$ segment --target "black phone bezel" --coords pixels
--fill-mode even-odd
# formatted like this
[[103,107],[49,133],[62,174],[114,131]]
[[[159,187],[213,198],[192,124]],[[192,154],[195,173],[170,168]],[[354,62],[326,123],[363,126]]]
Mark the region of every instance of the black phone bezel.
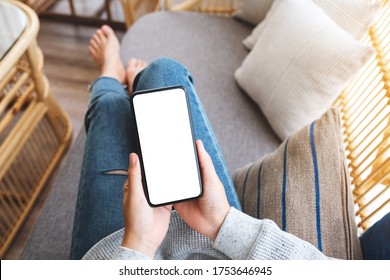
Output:
[[[130,98],[131,110],[134,126],[136,131],[137,147],[137,153],[139,157],[141,170],[143,188],[146,199],[148,203],[151,207],[159,207],[187,201],[199,198],[203,195],[203,183],[202,179],[199,165],[199,161],[196,146],[196,141],[194,136],[193,123],[191,111],[188,94],[184,86],[176,85],[178,86],[173,86],[157,88],[145,90],[140,90],[133,93]],[[139,137],[138,128],[134,106],[133,99],[139,95],[157,92],[162,92],[174,89],[179,89],[183,90],[186,98],[187,112],[189,117],[190,127],[192,137],[192,141],[196,162],[197,171],[200,190],[200,194],[197,196],[179,200],[171,201],[159,204],[154,204],[150,201],[149,194],[145,172],[140,141]]]

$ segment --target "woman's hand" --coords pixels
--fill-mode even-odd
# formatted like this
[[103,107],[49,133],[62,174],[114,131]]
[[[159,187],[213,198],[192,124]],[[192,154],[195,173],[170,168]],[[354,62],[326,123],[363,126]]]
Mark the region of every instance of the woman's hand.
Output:
[[123,188],[124,196],[123,205],[123,209],[125,228],[122,246],[135,250],[153,258],[156,250],[160,245],[164,238],[167,232],[169,224],[172,206],[166,206],[155,208],[150,207],[146,201],[142,185],[140,164],[138,156],[133,152],[130,156],[130,163],[128,173],[128,179]]
[[174,207],[178,213],[190,227],[214,241],[225,218],[230,208],[230,206],[227,200],[224,188],[215,170],[211,158],[205,149],[202,142],[199,139],[196,143],[203,184],[203,195],[198,199],[175,204]]

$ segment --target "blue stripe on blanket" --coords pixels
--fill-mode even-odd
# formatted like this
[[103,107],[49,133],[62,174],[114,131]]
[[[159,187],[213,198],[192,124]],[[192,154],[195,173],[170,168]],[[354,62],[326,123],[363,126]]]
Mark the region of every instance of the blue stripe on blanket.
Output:
[[287,176],[287,154],[288,138],[287,140],[284,149],[283,168],[282,188],[282,230],[285,231],[286,231],[286,194],[287,182],[286,178]]
[[314,169],[315,194],[317,196],[315,197],[316,203],[316,218],[317,240],[317,245],[318,249],[322,252],[322,246],[321,229],[320,208],[320,191],[319,176],[317,158],[314,139],[314,129],[315,123],[313,122],[310,126],[310,140],[312,156]]

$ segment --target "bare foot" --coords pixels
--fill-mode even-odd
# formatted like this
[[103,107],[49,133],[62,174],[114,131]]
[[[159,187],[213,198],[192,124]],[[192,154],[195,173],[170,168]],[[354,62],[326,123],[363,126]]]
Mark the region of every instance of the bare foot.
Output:
[[148,64],[145,61],[133,58],[128,62],[128,63],[126,71],[126,75],[127,79],[129,93],[132,94],[134,80],[138,73],[140,72],[147,67]]
[[126,80],[126,73],[120,58],[119,54],[119,50],[120,46],[119,41],[114,32],[108,25],[104,25],[99,29],[97,30],[90,41],[88,50],[93,59],[100,68],[101,72],[101,76],[110,77],[116,79],[121,83],[124,84]]

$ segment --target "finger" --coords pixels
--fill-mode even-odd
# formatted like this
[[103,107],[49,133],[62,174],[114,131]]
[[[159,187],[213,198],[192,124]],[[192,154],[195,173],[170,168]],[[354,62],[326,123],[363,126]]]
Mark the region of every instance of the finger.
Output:
[[123,187],[123,192],[127,192],[129,190],[129,186],[128,179],[127,179],[124,184]]
[[208,180],[219,180],[218,175],[217,175],[211,158],[205,149],[203,144],[201,140],[197,140],[196,143],[198,155],[199,162],[203,180],[207,181]]
[[138,193],[142,188],[141,172],[140,167],[138,156],[137,154],[131,152],[130,157],[130,161],[128,173],[128,179],[129,189],[130,191]]

